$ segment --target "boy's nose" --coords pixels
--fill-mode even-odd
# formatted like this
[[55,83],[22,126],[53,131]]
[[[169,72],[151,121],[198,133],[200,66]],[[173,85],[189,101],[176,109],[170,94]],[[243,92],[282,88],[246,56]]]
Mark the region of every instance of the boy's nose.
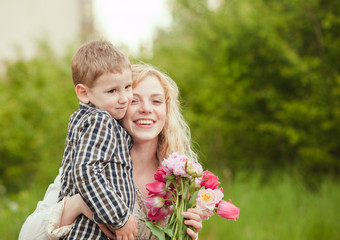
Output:
[[119,98],[119,102],[120,104],[124,104],[124,103],[128,102],[128,98],[127,94],[123,93],[122,93]]

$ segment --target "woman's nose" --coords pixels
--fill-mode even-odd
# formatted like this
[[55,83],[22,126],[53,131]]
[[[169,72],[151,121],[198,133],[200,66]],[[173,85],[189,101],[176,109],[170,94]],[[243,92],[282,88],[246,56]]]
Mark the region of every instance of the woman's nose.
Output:
[[150,103],[146,102],[143,102],[140,107],[140,111],[146,113],[150,113],[152,111],[152,107]]

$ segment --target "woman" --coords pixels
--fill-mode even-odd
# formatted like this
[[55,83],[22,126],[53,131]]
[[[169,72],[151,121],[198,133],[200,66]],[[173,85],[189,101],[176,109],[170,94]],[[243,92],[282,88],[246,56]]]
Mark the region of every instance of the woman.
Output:
[[[159,71],[148,65],[142,64],[137,64],[132,66],[133,81],[133,99],[122,122],[123,125],[133,138],[134,143],[130,153],[134,168],[134,179],[137,190],[137,199],[135,205],[133,214],[136,219],[143,219],[148,220],[147,213],[143,198],[148,196],[146,188],[146,184],[154,181],[154,174],[156,173],[161,160],[167,157],[171,153],[176,152],[186,155],[192,160],[196,160],[196,154],[192,151],[190,133],[189,129],[180,112],[178,97],[178,90],[177,86],[173,80]],[[59,204],[60,208],[56,207],[57,197],[60,186],[58,176],[55,181],[49,188],[45,196],[44,201],[38,203],[37,209],[25,222],[20,233],[19,239],[47,239],[47,232],[42,229],[46,227],[51,227],[47,222],[50,221],[49,216],[57,217],[56,224],[52,224],[52,228],[57,224],[57,229],[54,229],[58,236],[66,234],[70,226],[68,226],[80,212],[91,219],[93,214],[78,194],[65,200],[65,203]],[[196,239],[198,231],[202,228],[201,219],[201,212],[196,209],[190,209],[182,215],[186,219],[185,224],[192,226],[196,229],[196,232],[188,228],[187,232],[192,239]],[[156,239],[147,228],[143,221],[138,221],[138,236],[134,239]],[[113,238],[112,234],[105,225],[99,225],[108,237]],[[59,225],[64,227],[59,229]],[[51,214],[52,208],[54,212]]]

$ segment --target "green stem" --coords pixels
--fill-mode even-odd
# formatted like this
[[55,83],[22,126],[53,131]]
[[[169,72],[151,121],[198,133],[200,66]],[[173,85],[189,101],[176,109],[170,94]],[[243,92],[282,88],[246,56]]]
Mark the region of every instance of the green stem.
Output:
[[[178,223],[177,225],[178,219],[180,206],[181,204],[180,205],[179,193],[178,195],[179,191],[179,190],[175,184],[174,185],[176,189],[177,194],[176,195],[176,203],[175,201],[176,209],[176,213],[174,212],[176,216],[175,217],[175,222],[174,220],[175,228],[174,234],[172,239],[178,239],[177,237],[178,227]],[[180,177],[180,184],[182,179]]]

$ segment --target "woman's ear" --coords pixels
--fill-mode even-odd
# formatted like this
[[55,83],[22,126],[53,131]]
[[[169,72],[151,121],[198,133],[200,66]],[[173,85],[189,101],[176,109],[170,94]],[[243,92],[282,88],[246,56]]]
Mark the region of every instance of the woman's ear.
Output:
[[77,84],[75,88],[76,94],[78,98],[82,103],[87,104],[90,102],[88,95],[87,89],[85,85],[81,84]]

